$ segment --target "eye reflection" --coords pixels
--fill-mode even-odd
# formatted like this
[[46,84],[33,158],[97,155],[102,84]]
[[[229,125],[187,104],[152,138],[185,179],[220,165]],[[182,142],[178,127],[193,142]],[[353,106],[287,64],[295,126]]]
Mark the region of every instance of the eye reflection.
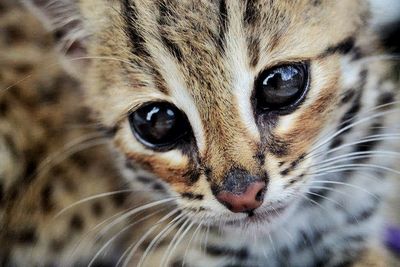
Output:
[[134,134],[138,139],[141,142],[145,145],[154,148],[167,148],[171,149],[192,130],[185,114],[173,105],[166,102],[156,102],[154,103],[150,103],[129,114],[129,123]]

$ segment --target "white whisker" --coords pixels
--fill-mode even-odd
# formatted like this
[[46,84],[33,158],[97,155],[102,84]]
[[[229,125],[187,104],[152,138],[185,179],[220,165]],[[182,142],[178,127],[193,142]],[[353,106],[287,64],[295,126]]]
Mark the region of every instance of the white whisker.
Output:
[[196,223],[195,220],[192,220],[192,221],[187,227],[181,235],[176,241],[171,250],[165,262],[164,266],[167,267],[170,260],[170,258],[173,254],[177,247],[193,226]]
[[167,248],[162,258],[161,259],[161,265],[162,267],[166,265],[165,262],[166,264],[167,259],[169,259],[170,252],[176,241],[184,230],[187,225],[190,224],[190,220],[191,219],[187,218],[186,219],[179,228],[175,234],[173,238]]
[[152,240],[147,247],[144,253],[143,253],[137,266],[139,267],[142,266],[146,258],[151,252],[151,250],[157,246],[176,226],[184,220],[187,218],[184,218],[184,214],[181,214],[181,216],[178,216],[164,227],[164,229],[159,232]]
[[125,193],[131,193],[135,191],[131,190],[127,189],[128,190],[121,190],[117,191],[109,192],[102,193],[87,197],[72,204],[64,208],[54,216],[54,219],[58,218],[61,215],[67,211],[79,205],[90,201],[93,200],[101,198],[115,195]]
[[335,181],[331,181],[325,180],[327,181],[322,180],[318,180],[316,181],[312,181],[312,185],[313,183],[318,184],[330,184],[341,185],[349,187],[360,190],[368,194],[377,199],[379,199],[379,197],[375,194],[374,194],[363,188],[355,185],[353,184],[342,182]]
[[133,208],[128,212],[118,218],[112,223],[108,226],[103,229],[100,233],[100,235],[104,235],[104,233],[108,232],[113,226],[122,222],[126,219],[134,215],[135,214],[143,211],[153,207],[171,202],[174,200],[178,199],[178,197],[171,197],[165,199],[154,201],[138,207]]
[[[138,241],[127,248],[122,255],[116,265],[117,266],[119,266],[122,262],[123,258],[126,257],[123,263],[122,267],[126,267],[136,251],[139,247],[154,230],[159,227],[159,225],[179,211],[179,209],[175,209],[166,215],[162,218],[145,233]],[[184,217],[186,214],[182,213],[178,215],[168,224],[170,224],[177,220]]]
[[161,210],[160,210],[153,212],[134,222],[129,224],[116,233],[116,234],[105,243],[94,256],[90,262],[89,261],[88,267],[91,267],[94,263],[95,261],[106,248],[117,238],[123,233],[135,225],[161,212]]
[[200,218],[200,222],[195,230],[192,235],[192,236],[189,241],[186,247],[183,258],[182,259],[182,266],[180,267],[184,267],[184,265],[186,261],[187,255],[189,251],[192,242],[197,236],[197,235],[200,231],[203,224],[202,218],[203,219],[205,215],[204,215]]

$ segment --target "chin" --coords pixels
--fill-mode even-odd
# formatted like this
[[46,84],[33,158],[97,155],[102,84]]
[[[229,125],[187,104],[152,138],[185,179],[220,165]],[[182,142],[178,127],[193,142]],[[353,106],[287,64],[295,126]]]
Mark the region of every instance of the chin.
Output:
[[206,217],[205,224],[209,224],[219,228],[223,231],[234,232],[237,234],[241,234],[245,236],[258,234],[265,235],[269,233],[288,218],[294,209],[295,203],[287,203],[278,205],[262,207],[250,213],[237,213],[227,212],[217,215],[211,215]]

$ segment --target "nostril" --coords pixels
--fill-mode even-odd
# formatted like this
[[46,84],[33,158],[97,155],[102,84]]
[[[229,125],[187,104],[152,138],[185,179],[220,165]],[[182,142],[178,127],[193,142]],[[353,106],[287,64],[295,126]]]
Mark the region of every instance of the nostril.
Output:
[[258,201],[263,201],[264,196],[264,192],[265,192],[264,188],[263,188],[259,190],[255,197],[255,200]]

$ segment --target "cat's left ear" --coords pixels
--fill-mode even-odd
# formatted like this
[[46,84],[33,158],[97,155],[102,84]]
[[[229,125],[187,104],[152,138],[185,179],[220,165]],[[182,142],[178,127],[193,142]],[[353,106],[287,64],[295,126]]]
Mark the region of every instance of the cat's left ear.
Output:
[[26,7],[32,11],[41,21],[47,30],[51,31],[54,35],[57,43],[57,47],[60,53],[62,60],[68,71],[75,75],[82,72],[81,71],[87,63],[87,60],[83,59],[86,55],[86,45],[89,34],[88,30],[84,27],[84,20],[78,5],[78,0],[22,0]]

